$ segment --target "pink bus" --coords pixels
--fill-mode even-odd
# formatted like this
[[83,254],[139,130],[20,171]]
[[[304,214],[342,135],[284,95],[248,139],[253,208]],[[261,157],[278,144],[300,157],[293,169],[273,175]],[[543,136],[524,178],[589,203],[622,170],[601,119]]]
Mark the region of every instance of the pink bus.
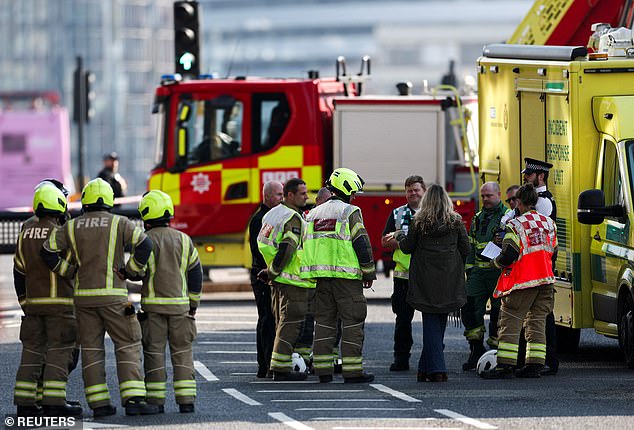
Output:
[[63,182],[72,193],[74,189],[70,160],[70,139],[68,110],[59,105],[59,96],[55,93],[28,93],[0,93],[0,209],[30,208],[34,188],[43,178],[54,178]]

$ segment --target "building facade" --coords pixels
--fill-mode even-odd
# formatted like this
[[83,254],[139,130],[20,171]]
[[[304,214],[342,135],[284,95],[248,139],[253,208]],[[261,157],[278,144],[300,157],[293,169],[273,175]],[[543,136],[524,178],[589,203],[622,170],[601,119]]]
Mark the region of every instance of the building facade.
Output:
[[[475,62],[484,44],[503,41],[510,36],[532,4],[531,0],[256,0],[199,0],[202,10],[203,44],[201,50],[201,71],[223,77],[241,75],[280,77],[304,77],[309,70],[319,70],[322,77],[334,74],[336,58],[341,55],[347,58],[348,72],[357,73],[363,54],[372,57],[372,78],[366,89],[371,92],[389,94],[395,92],[394,83],[412,80],[415,92],[422,89],[424,80],[432,87],[447,73],[449,61],[455,60],[455,73],[460,82],[466,75],[475,75]],[[103,154],[112,151],[120,153],[122,175],[128,179],[131,194],[145,191],[147,175],[154,164],[155,140],[151,107],[154,89],[163,74],[174,71],[172,0],[22,0],[15,2],[3,1],[0,10],[0,35],[6,44],[0,51],[0,91],[55,90],[62,94],[62,103],[72,110],[72,74],[77,56],[83,56],[85,68],[95,74],[95,115],[86,129],[86,174],[90,179],[99,171]],[[72,163],[77,166],[77,138],[73,130]]]

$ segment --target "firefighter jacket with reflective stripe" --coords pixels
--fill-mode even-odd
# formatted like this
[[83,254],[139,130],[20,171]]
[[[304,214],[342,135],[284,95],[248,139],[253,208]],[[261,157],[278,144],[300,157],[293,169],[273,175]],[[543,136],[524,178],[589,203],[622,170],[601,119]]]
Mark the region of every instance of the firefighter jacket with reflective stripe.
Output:
[[316,278],[369,279],[376,279],[375,271],[370,248],[367,262],[363,265],[360,264],[359,258],[353,246],[353,242],[357,237],[367,236],[359,208],[334,198],[310,210],[307,218],[308,224],[304,238],[304,256],[301,267],[301,277],[309,279]]
[[[303,256],[301,240],[305,228],[305,224],[300,213],[290,208],[283,203],[273,208],[265,214],[262,220],[262,227],[257,237],[258,249],[264,258],[273,281],[304,288],[315,288],[314,282],[300,277],[300,267]],[[280,246],[283,242],[288,245],[282,249],[290,255],[278,256],[278,252],[282,252]],[[282,267],[276,267],[278,262]]]
[[501,255],[494,260],[495,265],[500,268],[500,261],[508,247],[519,250],[519,256],[510,266],[502,268],[502,272],[498,280],[494,297],[504,296],[516,290],[535,287],[541,285],[554,283],[555,281],[552,269],[552,257],[557,246],[556,227],[551,219],[535,211],[531,210],[510,221],[507,225],[507,231],[504,241],[504,248]]
[[142,306],[145,311],[174,315],[182,314],[188,312],[190,307],[197,308],[200,301],[201,285],[188,285],[188,271],[193,270],[201,270],[199,257],[190,237],[184,233],[166,226],[152,228],[145,233],[152,240],[153,248],[148,261],[142,289]]
[[[53,315],[73,311],[73,289],[72,282],[51,271],[40,256],[41,247],[54,230],[60,226],[56,218],[47,216],[40,218],[35,216],[25,221],[19,234],[14,258],[15,286],[19,301],[25,313],[32,314]],[[71,257],[70,252],[66,252],[62,257],[62,264],[69,265]]]
[[[70,249],[76,266],[74,302],[76,306],[104,306],[127,301],[128,292],[125,280],[120,279],[115,272],[124,269],[132,277],[143,277],[147,256],[140,261],[135,258],[135,249],[145,241],[151,246],[151,242],[142,230],[128,219],[105,211],[89,211],[69,221],[61,228],[54,231],[44,245],[46,251],[57,254]],[[67,275],[70,270],[63,267],[60,261],[53,270],[62,275]],[[131,246],[131,254],[126,264],[124,252],[127,245]]]
[[[411,220],[414,215],[414,211],[406,204],[393,210],[392,215],[394,219],[395,226],[395,230],[401,230],[407,233]],[[398,248],[393,252],[393,259],[395,263],[394,276],[395,278],[409,279],[409,270],[411,255],[405,254]]]
[[466,261],[466,269],[475,268],[480,268],[487,269],[491,268],[489,259],[482,259],[481,254],[488,243],[494,239],[497,232],[502,231],[505,227],[500,225],[502,218],[513,211],[500,202],[496,207],[479,211],[472,220],[469,235],[471,245],[471,249]]

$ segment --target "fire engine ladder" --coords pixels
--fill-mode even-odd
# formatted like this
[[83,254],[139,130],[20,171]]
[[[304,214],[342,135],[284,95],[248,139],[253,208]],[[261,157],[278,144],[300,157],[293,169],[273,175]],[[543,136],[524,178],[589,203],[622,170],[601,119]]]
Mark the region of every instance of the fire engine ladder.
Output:
[[449,107],[446,111],[449,116],[451,126],[454,136],[454,141],[459,159],[454,162],[460,165],[469,167],[472,187],[469,191],[457,192],[448,192],[449,195],[455,197],[472,197],[477,190],[477,179],[475,174],[474,165],[475,156],[477,152],[477,148],[472,148],[469,143],[467,122],[470,120],[470,116],[462,104],[460,95],[457,88],[451,85],[437,85],[432,90],[432,95],[436,96],[439,91],[447,91],[451,93],[455,102],[455,106]]
[[512,44],[585,46],[591,33],[591,25],[595,23],[608,23],[614,28],[621,26],[631,28],[632,24],[633,5],[631,0],[537,0],[513,34],[506,42]]
[[357,75],[347,74],[345,58],[342,56],[338,56],[336,64],[336,80],[343,82],[344,88],[344,95],[347,96],[354,96],[352,95],[360,96],[362,93],[364,83],[368,80],[371,72],[371,61],[369,55],[364,55],[361,60],[361,66],[360,71]]

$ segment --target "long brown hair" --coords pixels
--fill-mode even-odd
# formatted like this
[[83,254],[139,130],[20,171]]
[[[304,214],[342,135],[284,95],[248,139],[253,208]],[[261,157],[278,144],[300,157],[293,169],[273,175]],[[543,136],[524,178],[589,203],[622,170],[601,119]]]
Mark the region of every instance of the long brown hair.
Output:
[[438,229],[442,225],[450,228],[456,228],[462,224],[462,217],[454,210],[453,203],[444,189],[439,185],[433,184],[427,190],[423,196],[419,210],[416,213],[414,219],[417,226],[421,230],[424,235]]

